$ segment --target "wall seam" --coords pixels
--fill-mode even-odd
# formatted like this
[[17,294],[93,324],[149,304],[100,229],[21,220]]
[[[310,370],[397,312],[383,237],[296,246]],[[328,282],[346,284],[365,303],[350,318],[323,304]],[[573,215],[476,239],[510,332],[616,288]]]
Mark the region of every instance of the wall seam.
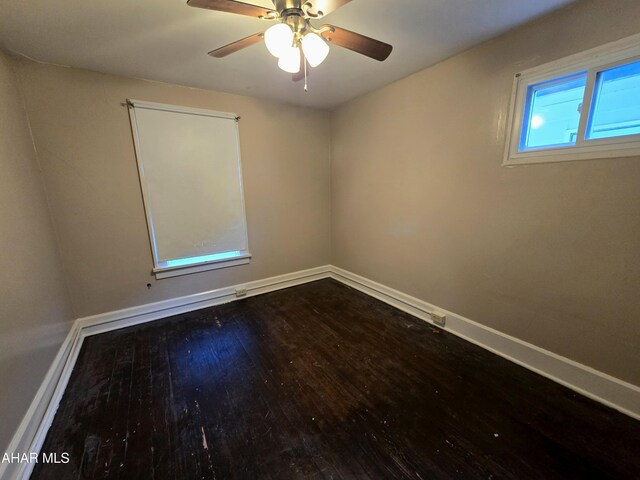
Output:
[[329,254],[330,264],[334,265],[334,214],[333,205],[334,201],[333,186],[334,150],[333,131],[333,121],[334,115],[333,110],[328,112],[329,140],[329,215]]
[[61,270],[65,297],[66,302],[70,310],[71,317],[67,322],[72,322],[77,316],[76,310],[71,297],[68,276],[63,259],[60,238],[51,203],[49,191],[48,191],[35,139],[27,106],[27,102],[17,64],[20,60],[11,57],[11,67],[16,79],[21,102],[28,128],[37,168],[40,184],[44,193],[49,219],[53,233],[57,255],[57,260]]

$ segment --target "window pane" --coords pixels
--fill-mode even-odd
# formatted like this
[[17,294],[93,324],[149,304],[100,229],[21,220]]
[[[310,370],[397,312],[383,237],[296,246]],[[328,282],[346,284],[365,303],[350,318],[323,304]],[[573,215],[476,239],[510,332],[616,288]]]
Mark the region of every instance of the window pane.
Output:
[[587,131],[587,139],[598,139],[640,134],[640,61],[598,72],[594,93],[591,117]]
[[576,74],[529,86],[528,88],[519,151],[536,149],[569,146],[575,145],[587,78],[587,72],[581,72]]
[[159,267],[173,267],[186,266],[200,263],[227,260],[232,259],[236,257],[243,256],[243,252],[239,251],[230,251],[232,252],[227,252],[209,255],[171,260],[164,261],[159,263]]

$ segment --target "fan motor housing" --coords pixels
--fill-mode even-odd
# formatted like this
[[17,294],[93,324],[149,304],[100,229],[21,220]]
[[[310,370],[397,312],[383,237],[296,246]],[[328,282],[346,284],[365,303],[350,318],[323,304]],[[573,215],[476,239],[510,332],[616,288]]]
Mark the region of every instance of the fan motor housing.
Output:
[[306,30],[307,26],[307,21],[304,17],[302,10],[296,9],[288,9],[283,11],[281,15],[284,23],[290,26],[294,33],[295,34],[300,34]]
[[280,12],[291,9],[296,9],[302,11],[303,0],[275,0],[274,2],[277,10]]

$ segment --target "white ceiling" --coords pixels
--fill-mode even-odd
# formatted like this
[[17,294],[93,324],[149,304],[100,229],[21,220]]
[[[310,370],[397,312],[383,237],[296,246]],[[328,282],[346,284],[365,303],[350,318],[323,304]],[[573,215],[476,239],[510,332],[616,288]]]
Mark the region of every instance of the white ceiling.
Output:
[[[270,23],[248,17],[188,7],[185,0],[0,0],[0,46],[41,61],[124,75],[284,101],[309,106],[329,108],[413,73],[538,16],[572,2],[567,0],[354,0],[315,24],[331,23],[393,44],[394,50],[388,60],[381,63],[333,45],[328,60],[310,73],[308,94],[303,92],[301,83],[293,83],[289,74],[281,71],[264,46],[258,44],[223,59],[213,59],[206,54],[210,50],[265,29]],[[270,0],[254,0],[255,5],[272,6]]]

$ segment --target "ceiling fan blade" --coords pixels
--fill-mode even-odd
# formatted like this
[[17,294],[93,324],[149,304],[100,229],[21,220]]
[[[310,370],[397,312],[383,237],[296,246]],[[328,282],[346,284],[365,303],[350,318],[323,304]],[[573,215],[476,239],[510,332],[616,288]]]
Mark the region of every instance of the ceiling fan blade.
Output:
[[363,35],[330,25],[323,25],[320,29],[328,29],[323,34],[324,38],[331,43],[356,52],[374,59],[380,61],[386,60],[394,48],[390,45]]
[[276,11],[271,9],[266,8],[233,0],[187,0],[187,5],[194,7],[237,14],[260,18],[276,18],[278,15]]
[[309,11],[314,14],[322,14],[319,16],[325,16],[341,7],[346,4],[352,0],[310,0],[306,2],[311,4]]
[[221,58],[236,52],[240,50],[260,42],[264,39],[264,33],[259,33],[247,37],[214,50],[208,53],[211,56],[217,58]]

